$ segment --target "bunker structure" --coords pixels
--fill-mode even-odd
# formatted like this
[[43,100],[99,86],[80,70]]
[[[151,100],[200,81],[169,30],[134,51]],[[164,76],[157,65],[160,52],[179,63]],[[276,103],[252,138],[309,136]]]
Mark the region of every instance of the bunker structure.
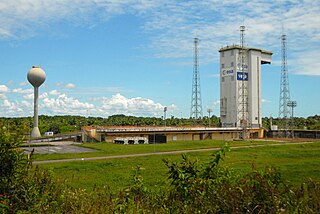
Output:
[[[187,127],[143,127],[121,126],[100,127],[84,126],[82,129],[82,142],[107,142],[119,144],[152,144],[165,143],[171,141],[194,141],[211,139],[224,140],[228,140],[239,139],[239,135],[242,131],[242,129],[238,127]],[[264,135],[264,129],[258,128],[252,128],[250,131],[251,136],[254,138],[262,138]]]
[[[223,47],[219,50],[220,54],[220,111],[221,127],[243,127],[242,124],[247,124],[247,128],[262,128],[262,109],[261,65],[271,63],[272,52],[256,48],[244,47],[237,45]],[[242,88],[245,87],[245,92]]]

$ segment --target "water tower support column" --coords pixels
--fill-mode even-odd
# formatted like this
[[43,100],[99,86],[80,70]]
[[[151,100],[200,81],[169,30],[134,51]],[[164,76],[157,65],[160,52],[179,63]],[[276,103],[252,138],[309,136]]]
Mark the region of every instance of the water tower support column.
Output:
[[39,87],[34,87],[34,127],[32,131],[31,136],[33,138],[37,137],[41,137],[41,136],[38,126],[38,92]]

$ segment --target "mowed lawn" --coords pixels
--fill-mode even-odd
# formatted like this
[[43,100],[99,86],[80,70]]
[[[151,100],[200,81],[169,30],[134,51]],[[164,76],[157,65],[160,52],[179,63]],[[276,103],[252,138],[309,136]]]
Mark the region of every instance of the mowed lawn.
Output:
[[[83,153],[75,153],[55,154],[57,153],[49,154],[37,154],[33,157],[35,161],[44,160],[68,159],[73,158],[85,158],[89,157],[110,156],[119,155],[134,154],[138,154],[158,152],[168,151],[187,150],[197,149],[214,148],[219,148],[224,145],[228,141],[216,140],[205,140],[201,141],[182,141],[170,142],[162,144],[153,144],[131,145],[125,145],[109,143],[88,143],[77,145],[78,146],[95,149],[97,150],[95,152]],[[278,142],[254,141],[229,141],[230,146],[256,145],[273,144]]]
[[[154,189],[162,188],[168,180],[167,169],[162,160],[169,159],[172,161],[177,161],[181,160],[181,154],[155,155],[143,157],[135,157],[94,161],[81,161],[40,165],[39,167],[52,170],[55,176],[60,179],[65,180],[68,184],[72,186],[91,190],[105,186],[109,186],[112,191],[116,191],[124,188],[132,182],[132,177],[135,171],[136,166],[142,167],[141,174],[146,185]],[[283,144],[275,146],[268,146],[268,145],[252,148],[234,148],[226,154],[225,160],[222,164],[240,174],[248,172],[253,165],[262,170],[265,166],[272,166],[280,168],[283,178],[293,185],[298,185],[310,178],[320,180],[320,142],[316,142],[311,144],[298,145],[290,144]],[[188,153],[188,157],[201,162],[208,162],[215,151],[209,152],[196,152]],[[153,145],[143,145],[151,147],[144,151],[149,152],[154,151]],[[138,146],[133,150],[140,149],[142,154],[144,150],[138,147],[142,145],[130,145],[131,147]],[[160,145],[156,145],[156,151],[160,151]],[[126,149],[131,148],[123,145],[118,145]],[[103,145],[96,144],[91,146],[99,147]],[[230,146],[237,146],[240,141],[235,144]],[[262,144],[258,142],[254,144]],[[115,151],[114,154],[119,154]],[[275,144],[273,142],[268,144]]]

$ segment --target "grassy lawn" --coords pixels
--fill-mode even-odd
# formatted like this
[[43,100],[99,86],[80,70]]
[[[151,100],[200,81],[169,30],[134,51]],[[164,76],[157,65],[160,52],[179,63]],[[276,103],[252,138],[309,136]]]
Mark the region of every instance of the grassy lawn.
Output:
[[[124,145],[109,143],[85,143],[78,146],[95,149],[98,151],[87,153],[49,154],[38,154],[34,155],[34,160],[38,161],[41,160],[52,160],[59,159],[78,158],[82,158],[104,156],[108,156],[130,154],[137,154],[157,152],[167,151],[186,150],[194,149],[211,148],[219,148],[224,145],[227,141],[209,140],[205,140],[201,141],[182,141],[170,142],[163,144],[152,144],[130,145]],[[253,141],[229,141],[230,146],[253,145],[273,144],[277,142]]]
[[[147,186],[149,186],[155,189],[160,188],[165,184],[167,176],[167,170],[162,160],[165,158],[174,161],[179,161],[182,155],[178,154],[176,155],[156,155],[144,157],[137,157],[118,159],[94,161],[81,161],[40,165],[40,167],[52,170],[56,177],[67,181],[67,183],[75,187],[79,187],[87,189],[93,189],[96,187],[109,186],[114,191],[126,187],[129,183],[134,171],[133,169],[139,164],[143,169],[141,173]],[[285,145],[270,147],[243,148],[233,149],[227,153],[225,160],[223,164],[234,170],[238,173],[245,173],[251,168],[252,164],[261,169],[267,166],[274,166],[280,169],[284,178],[294,185],[298,185],[310,177],[320,180],[320,142],[303,145]],[[153,145],[115,145],[91,144],[90,146],[100,147],[101,150],[106,149],[100,153],[109,155],[113,155],[121,153],[116,149],[120,146],[127,148],[122,154],[152,152],[147,149],[143,150],[143,146],[149,146],[152,150]],[[192,158],[207,162],[213,152],[196,152],[187,154]],[[221,146],[224,142],[218,142],[214,145],[210,145],[210,142],[203,142],[202,146]],[[156,152],[166,148],[168,145],[156,145]],[[190,146],[182,149],[191,148],[194,143],[190,142]],[[173,150],[179,150],[180,148],[178,144]],[[244,142],[234,142],[233,146]],[[114,150],[107,150],[109,146]],[[262,142],[256,142],[258,145]],[[181,143],[181,146],[186,144]]]

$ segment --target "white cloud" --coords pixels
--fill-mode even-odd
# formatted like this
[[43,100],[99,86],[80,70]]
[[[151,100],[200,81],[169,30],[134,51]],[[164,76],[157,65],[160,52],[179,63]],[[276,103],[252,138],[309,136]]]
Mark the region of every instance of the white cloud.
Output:
[[19,83],[20,86],[25,86],[29,83],[26,81],[24,82]]
[[7,86],[5,85],[0,85],[0,99],[2,100],[6,100],[7,98],[6,94],[9,90]]
[[64,87],[68,89],[72,89],[76,87],[76,85],[71,83],[69,83],[64,86]]
[[0,94],[3,94],[8,92],[9,90],[7,86],[5,85],[0,85]]
[[[199,53],[201,63],[213,62],[212,60],[218,61],[218,50],[223,46],[239,43],[239,26],[244,23],[246,27],[245,41],[250,46],[258,47],[264,49],[268,49],[275,52],[274,58],[280,58],[279,54],[280,42],[279,37],[281,33],[282,22],[284,25],[285,33],[288,34],[288,59],[292,58],[292,60],[307,59],[304,55],[309,49],[316,50],[320,48],[319,44],[320,30],[320,6],[318,1],[296,1],[288,3],[284,2],[238,1],[191,1],[178,3],[174,1],[162,6],[158,11],[151,13],[148,20],[145,25],[145,30],[150,32],[151,39],[151,46],[156,52],[156,57],[179,58],[191,58],[193,43],[192,39],[196,34],[200,38]],[[294,64],[294,66],[313,67],[312,72],[300,69],[300,74],[309,75],[320,75],[320,69],[315,60],[320,57],[320,53],[315,51],[314,60],[306,62],[301,61],[301,65]],[[301,52],[298,57],[294,52]],[[229,11],[233,11],[231,16]]]
[[216,108],[220,107],[220,100],[215,100],[213,103],[214,108]]
[[263,98],[262,99],[261,101],[264,103],[271,103],[271,101]]
[[32,93],[33,91],[33,89],[28,89],[16,88],[18,89],[13,89],[12,91],[13,93],[24,94]]
[[[114,95],[110,98],[103,98],[102,103],[103,104],[102,109],[107,111],[107,114],[111,115],[114,114],[139,115],[152,116],[157,116],[162,114],[165,106],[159,103],[154,102],[153,100],[139,97],[133,98],[127,98],[122,95],[118,93],[118,94]],[[176,109],[176,105],[170,105],[167,110],[171,110],[171,111]]]
[[[320,70],[319,72],[320,64],[319,58],[320,56],[319,51],[315,50],[309,50],[302,53],[299,53],[295,54],[295,60],[292,60],[292,63],[289,64],[289,71],[291,71],[294,73],[301,75],[320,76]],[[290,65],[295,65],[294,67]]]
[[2,105],[0,102],[0,108],[3,110],[0,112],[4,114],[0,116],[6,116],[4,117],[11,116],[18,116],[23,114],[24,113],[24,109],[20,107],[19,106],[19,105],[13,102],[11,102],[7,99],[4,99]]
[[42,93],[39,97],[39,99],[44,99],[48,98],[48,94],[49,93],[46,92]]
[[40,105],[40,107],[45,109],[53,114],[70,114],[77,115],[82,114],[82,115],[86,114],[87,110],[94,109],[95,109],[95,105],[86,102],[82,102],[77,99],[72,97],[68,97],[66,94],[60,94],[56,99],[47,97],[43,98],[42,102]]
[[[288,36],[288,49],[292,52],[298,52],[302,54],[288,54],[288,58],[293,57],[293,60],[305,59],[304,53],[311,49],[315,50],[319,49],[320,29],[320,8],[319,1],[266,1],[254,0],[250,1],[240,0],[220,1],[216,0],[208,1],[191,0],[187,1],[151,0],[141,0],[137,1],[129,0],[116,1],[104,0],[77,0],[72,2],[56,0],[48,1],[44,0],[22,1],[3,0],[0,4],[0,22],[4,24],[0,28],[0,38],[19,38],[35,36],[40,29],[48,26],[52,23],[63,21],[78,25],[94,26],[112,17],[127,13],[138,16],[145,21],[142,28],[150,43],[145,46],[154,49],[154,57],[169,58],[184,58],[188,60],[192,57],[193,37],[197,35],[200,39],[199,53],[202,63],[212,62],[212,60],[218,60],[218,49],[222,46],[229,44],[239,43],[239,25],[246,24],[246,39],[248,45],[271,50],[276,53],[280,48],[279,37],[283,23],[284,31]],[[308,69],[299,70],[298,74],[313,75],[320,75],[320,69],[314,60],[310,66],[306,60],[300,60],[299,67],[314,67],[312,72]],[[315,53],[314,58],[320,58],[320,53]]]
[[22,38],[31,37],[37,34],[37,30],[42,27],[48,27],[47,23],[62,21],[68,21],[77,25],[95,25],[96,19],[106,20],[115,15],[122,14],[129,11],[138,14],[142,14],[146,11],[159,5],[162,2],[158,0],[151,1],[147,0],[134,1],[130,0],[117,1],[103,0],[76,0],[71,3],[69,1],[53,0],[48,1],[46,0],[34,0],[30,1],[18,0],[13,1],[11,0],[3,0],[0,4],[0,20],[3,24],[0,28],[0,37],[5,38]]
[[[39,95],[39,112],[51,115],[93,115],[106,117],[115,114],[121,114],[141,116],[162,116],[164,107],[167,106],[168,112],[172,112],[178,109],[174,104],[168,105],[164,105],[156,102],[150,99],[140,97],[128,98],[118,93],[110,97],[112,98],[103,97],[90,101],[96,103],[84,102],[74,97],[71,97],[65,94],[61,94],[54,90],[49,92],[50,93],[45,92]],[[6,114],[1,116],[25,116],[26,112],[28,114],[32,113],[34,94],[31,93],[23,95],[24,100],[12,102],[4,96],[0,102],[0,107]],[[49,96],[51,95],[55,96],[54,98]]]
[[62,94],[56,90],[53,90],[48,93],[51,95],[56,96]]
[[29,100],[33,100],[34,98],[34,94],[32,93],[28,94],[27,94],[23,96],[24,99]]

